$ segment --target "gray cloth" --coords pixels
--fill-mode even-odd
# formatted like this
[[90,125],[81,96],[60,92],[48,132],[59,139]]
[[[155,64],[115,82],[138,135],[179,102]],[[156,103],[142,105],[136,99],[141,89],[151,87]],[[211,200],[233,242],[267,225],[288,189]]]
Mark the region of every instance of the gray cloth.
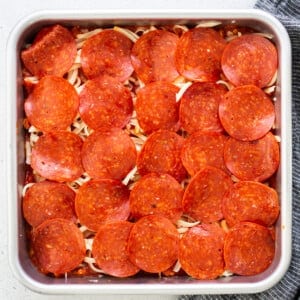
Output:
[[291,264],[287,272],[281,281],[272,288],[262,293],[245,295],[219,295],[221,296],[207,295],[180,296],[178,300],[228,300],[239,299],[243,300],[256,299],[288,299],[300,299],[300,0],[258,0],[255,6],[272,14],[280,20],[287,30],[292,42],[292,55],[293,63],[292,78],[293,82],[292,87],[292,115],[293,137],[293,220],[292,224],[293,228],[292,233],[292,259]]

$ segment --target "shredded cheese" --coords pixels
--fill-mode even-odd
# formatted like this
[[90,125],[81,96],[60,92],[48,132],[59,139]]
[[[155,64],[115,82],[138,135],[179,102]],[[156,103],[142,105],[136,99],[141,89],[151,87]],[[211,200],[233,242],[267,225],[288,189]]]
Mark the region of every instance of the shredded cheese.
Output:
[[128,29],[123,28],[116,26],[115,25],[113,29],[118,32],[123,34],[124,35],[128,38],[134,43],[138,40],[139,36],[135,33]]

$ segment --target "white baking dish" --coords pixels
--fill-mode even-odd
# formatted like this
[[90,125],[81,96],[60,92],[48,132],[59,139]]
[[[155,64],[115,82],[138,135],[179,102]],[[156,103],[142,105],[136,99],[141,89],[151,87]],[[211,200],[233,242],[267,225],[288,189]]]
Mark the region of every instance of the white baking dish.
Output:
[[[7,131],[9,135],[9,141],[7,147],[9,165],[7,177],[9,184],[7,200],[9,205],[9,257],[12,270],[18,279],[29,288],[39,292],[61,294],[95,293],[104,294],[194,294],[255,293],[269,288],[277,283],[287,270],[291,256],[291,194],[292,188],[291,165],[291,154],[292,150],[291,137],[291,50],[288,34],[280,22],[270,15],[259,10],[201,11],[133,11],[58,11],[37,12],[27,17],[18,24],[11,33],[7,48],[7,96],[9,121]],[[201,281],[192,279],[188,277],[137,277],[125,279],[119,279],[110,277],[54,278],[48,277],[38,272],[29,259],[25,231],[25,223],[22,216],[21,203],[21,194],[24,177],[24,138],[22,124],[23,116],[23,97],[21,67],[19,58],[21,46],[43,26],[52,24],[73,25],[86,25],[90,24],[98,26],[137,24],[164,24],[169,23],[194,24],[202,20],[215,20],[227,23],[235,22],[239,24],[249,26],[260,32],[266,32],[273,35],[279,54],[279,63],[278,84],[275,104],[276,108],[276,133],[281,139],[281,163],[276,178],[276,188],[279,194],[281,205],[280,217],[276,225],[276,251],[275,258],[271,266],[264,273],[254,276],[233,276],[210,281]]]

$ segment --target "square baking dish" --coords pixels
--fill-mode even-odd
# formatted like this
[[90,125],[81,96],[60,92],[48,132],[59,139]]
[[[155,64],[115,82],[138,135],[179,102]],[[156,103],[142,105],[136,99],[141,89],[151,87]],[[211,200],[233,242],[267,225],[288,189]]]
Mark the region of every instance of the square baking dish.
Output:
[[[8,129],[9,141],[7,145],[8,169],[7,175],[9,186],[7,199],[9,206],[9,258],[11,267],[16,277],[26,286],[33,290],[44,293],[63,294],[198,294],[256,293],[268,289],[279,281],[288,268],[291,256],[291,203],[292,183],[291,170],[292,166],[291,159],[292,146],[291,138],[291,51],[289,38],[285,29],[278,20],[266,13],[259,10],[203,11],[184,11],[180,10],[156,11],[97,11],[93,10],[81,11],[43,11],[35,13],[27,17],[17,24],[11,33],[7,46],[7,87]],[[279,54],[279,64],[275,106],[276,112],[276,135],[280,137],[281,162],[275,181],[281,205],[281,213],[276,225],[276,251],[273,263],[265,272],[255,276],[232,276],[209,281],[201,281],[182,276],[168,277],[143,276],[124,279],[109,277],[92,277],[52,278],[39,273],[32,263],[28,255],[25,228],[21,206],[25,159],[23,121],[24,116],[23,107],[23,94],[20,50],[38,31],[41,27],[58,23],[67,26],[110,26],[115,25],[122,26],[136,24],[140,25],[159,24],[188,24],[192,25],[205,20],[219,21],[225,24],[235,23],[251,27],[257,31],[272,34]]]

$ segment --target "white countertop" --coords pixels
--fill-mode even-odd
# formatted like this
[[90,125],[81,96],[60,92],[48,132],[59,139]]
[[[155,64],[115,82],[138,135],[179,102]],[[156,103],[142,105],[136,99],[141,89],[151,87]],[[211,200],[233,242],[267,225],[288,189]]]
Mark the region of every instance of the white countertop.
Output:
[[[133,10],[137,8],[142,9],[231,9],[243,9],[252,8],[257,0],[170,0],[110,0],[106,1],[96,0],[50,0],[46,1],[36,0],[29,0],[25,1],[19,0],[0,0],[0,35],[1,39],[0,48],[0,124],[1,128],[5,128],[5,124],[7,116],[6,111],[6,106],[14,104],[8,102],[5,96],[5,88],[8,83],[5,78],[5,68],[10,68],[5,63],[5,48],[7,39],[12,29],[22,18],[31,13],[38,10],[51,9],[103,9],[107,10],[114,9],[124,9]],[[7,196],[7,183],[5,177],[6,164],[5,149],[7,134],[4,129],[0,137],[0,191],[1,195],[0,200],[1,205],[0,210],[0,300],[12,299],[16,300],[20,299],[24,300],[28,299],[32,300],[41,299],[67,299],[78,300],[85,299],[89,300],[96,299],[100,300],[103,299],[135,300],[139,299],[144,300],[169,300],[178,298],[174,295],[145,295],[141,296],[131,295],[117,296],[77,295],[65,296],[43,295],[38,294],[26,288],[13,276],[8,263],[8,229],[7,231],[8,215],[7,204],[10,200]]]

